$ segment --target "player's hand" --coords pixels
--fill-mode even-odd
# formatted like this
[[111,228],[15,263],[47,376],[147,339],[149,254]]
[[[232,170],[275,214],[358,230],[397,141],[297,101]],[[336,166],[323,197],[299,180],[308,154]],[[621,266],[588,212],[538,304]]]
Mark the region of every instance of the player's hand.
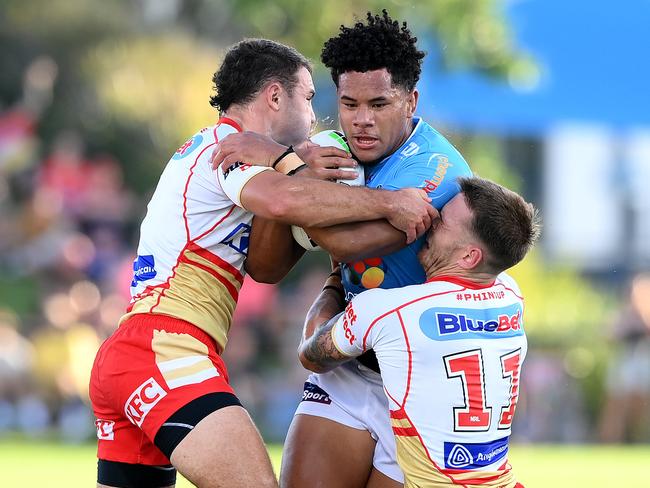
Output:
[[405,233],[407,238],[407,244],[410,244],[427,231],[431,225],[433,220],[440,217],[437,209],[430,204],[431,200],[424,190],[413,188],[408,188],[392,192],[394,201],[393,200],[390,214],[387,218],[391,225]]
[[327,146],[320,146],[308,140],[294,146],[296,153],[302,161],[306,163],[308,167],[299,172],[300,176],[310,177],[317,179],[334,181],[339,179],[344,180],[354,180],[358,175],[357,171],[351,170],[358,166],[357,162],[351,158],[350,154],[343,150],[335,147]]
[[268,137],[254,132],[245,131],[245,132],[230,134],[218,142],[212,154],[212,167],[214,171],[220,166],[223,171],[238,161],[257,166],[270,166],[287,148]]

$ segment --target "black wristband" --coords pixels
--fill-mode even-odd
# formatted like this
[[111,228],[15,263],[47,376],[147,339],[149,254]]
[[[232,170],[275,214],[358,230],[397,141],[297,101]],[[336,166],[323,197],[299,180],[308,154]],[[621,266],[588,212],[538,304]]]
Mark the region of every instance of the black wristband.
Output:
[[274,169],[279,162],[288,155],[294,152],[295,152],[293,147],[291,144],[273,163],[271,167]]
[[306,168],[307,166],[307,164],[302,164],[302,165],[290,171],[285,175],[290,176],[292,176],[296,174],[298,172]]
[[344,298],[345,297],[345,293],[343,289],[337,286],[333,285],[325,285],[322,290],[323,291],[329,289],[333,290],[337,292],[341,298]]

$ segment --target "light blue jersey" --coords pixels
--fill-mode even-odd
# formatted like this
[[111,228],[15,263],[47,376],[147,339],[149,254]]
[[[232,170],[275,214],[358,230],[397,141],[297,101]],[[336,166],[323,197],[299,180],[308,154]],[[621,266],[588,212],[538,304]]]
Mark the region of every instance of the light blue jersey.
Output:
[[[459,192],[459,186],[455,180],[459,177],[472,175],[470,168],[462,156],[447,139],[420,118],[413,117],[414,128],[410,137],[392,154],[374,166],[366,166],[366,187],[393,190],[412,187],[424,189],[432,199],[432,203],[438,210]],[[422,283],[427,279],[416,255],[424,243],[424,236],[408,246],[392,254],[377,258],[372,258],[357,262],[344,264],[342,268],[343,283],[348,300],[365,290],[375,288],[383,288],[387,289]]]

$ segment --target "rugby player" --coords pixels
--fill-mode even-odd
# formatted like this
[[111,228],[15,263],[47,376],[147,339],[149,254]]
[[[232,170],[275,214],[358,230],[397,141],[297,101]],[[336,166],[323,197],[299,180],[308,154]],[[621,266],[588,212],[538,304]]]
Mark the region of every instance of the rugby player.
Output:
[[427,283],[389,290],[374,289],[358,294],[345,307],[344,290],[339,275],[330,277],[308,313],[299,353],[302,364],[313,371],[324,372],[372,348],[378,359],[397,447],[398,462],[404,473],[406,487],[434,488],[451,486],[512,488],[519,486],[507,461],[508,442],[519,393],[520,374],[527,347],[523,324],[524,302],[516,282],[503,272],[522,260],[538,236],[539,228],[535,209],[518,195],[490,181],[474,177],[460,179],[461,192],[444,206],[419,256],[427,278]]
[[[415,114],[418,98],[417,83],[424,53],[416,48],[416,40],[407,26],[391,19],[384,9],[381,16],[368,13],[366,23],[359,22],[350,28],[342,26],[339,35],[325,42],[321,58],[330,71],[337,88],[339,119],[352,153],[365,166],[367,187],[394,190],[417,186],[426,190],[437,210],[458,193],[457,177],[471,175],[471,171],[461,155],[443,136]],[[401,485],[403,477],[396,460],[395,445],[377,363],[371,354],[364,354],[360,362],[349,362],[327,373],[310,375],[285,442],[280,480],[281,486],[291,488],[310,486],[315,480],[329,488],[392,487]],[[306,229],[311,238],[341,263],[342,278],[347,300],[366,289],[399,287],[425,282],[425,272],[416,256],[424,242],[423,238],[407,246],[403,234],[395,231],[384,219],[376,221]],[[266,139],[238,133],[221,141],[214,165],[236,161],[271,161],[287,148]],[[283,248],[281,236],[291,239],[290,228],[256,217],[254,228],[266,237],[264,256],[273,256],[274,250]],[[301,146],[301,158],[311,164],[311,147]],[[280,262],[283,256],[276,254],[272,260]]]
[[[258,252],[248,240],[253,212],[264,217],[302,225],[331,225],[358,220],[387,219],[413,238],[424,232],[435,214],[424,191],[411,189],[399,193],[356,188],[305,178],[290,178],[277,171],[240,164],[216,175],[210,166],[210,156],[216,143],[226,135],[243,130],[260,132],[286,145],[305,140],[315,119],[311,104],[314,91],[309,62],[293,49],[269,40],[244,40],[229,50],[214,78],[217,93],[210,102],[224,115],[215,126],[200,130],[173,155],[161,176],[143,222],[131,289],[132,301],[116,332],[100,347],[93,367],[90,390],[98,434],[98,485],[118,487],[159,487],[175,485],[176,468],[198,487],[267,487],[278,486],[264,445],[252,421],[229,385],[227,371],[221,358],[244,273],[246,254]],[[292,154],[278,158],[277,168],[292,172]],[[254,277],[265,270],[246,266]]]

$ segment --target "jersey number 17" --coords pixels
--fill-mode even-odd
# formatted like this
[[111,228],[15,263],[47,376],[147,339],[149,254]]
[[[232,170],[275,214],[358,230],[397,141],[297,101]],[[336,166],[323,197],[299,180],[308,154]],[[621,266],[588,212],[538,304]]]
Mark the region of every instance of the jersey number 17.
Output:
[[[476,349],[450,355],[443,357],[448,379],[460,378],[464,393],[465,405],[458,407],[454,407],[454,431],[486,431],[490,429],[492,417],[492,406],[486,406],[485,377],[482,349]],[[510,429],[518,398],[521,363],[521,348],[500,356],[500,365],[503,379],[509,382],[509,403],[501,407],[498,425],[499,430]]]

